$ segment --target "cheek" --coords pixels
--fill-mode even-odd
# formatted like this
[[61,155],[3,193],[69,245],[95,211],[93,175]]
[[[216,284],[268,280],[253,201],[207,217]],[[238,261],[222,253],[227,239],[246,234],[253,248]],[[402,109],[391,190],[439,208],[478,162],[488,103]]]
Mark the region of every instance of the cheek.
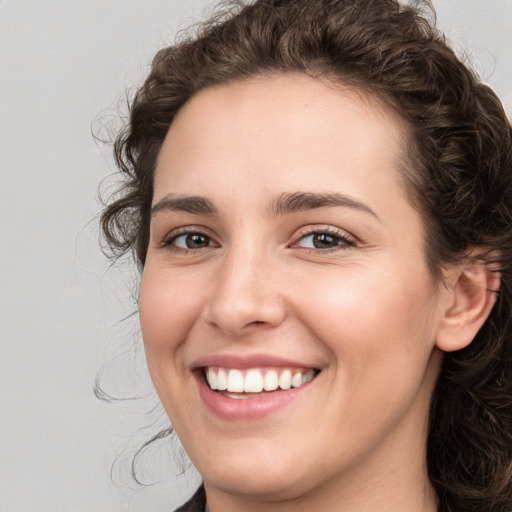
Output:
[[146,266],[142,279],[139,302],[140,325],[149,369],[154,380],[156,372],[170,369],[169,365],[179,366],[177,355],[179,352],[193,323],[200,308],[197,290],[193,283],[177,280],[168,269],[154,269]]
[[347,271],[342,282],[336,283],[333,279],[312,281],[308,293],[300,307],[302,314],[302,322],[330,352],[333,363],[326,372],[330,386],[324,409],[334,402],[339,405],[332,409],[330,424],[336,425],[336,429],[347,433],[347,438],[368,435],[367,442],[376,431],[370,429],[364,435],[361,425],[381,425],[384,430],[406,414],[418,396],[425,410],[430,399],[430,389],[437,370],[430,362],[434,345],[433,331],[435,319],[436,293],[426,293],[431,287],[429,280],[417,276],[417,280],[405,279],[392,285],[386,279],[380,279],[378,274],[363,279],[363,272],[350,276]]
[[166,268],[159,268],[147,265],[142,278],[139,301],[140,323],[148,369],[156,391],[173,425],[177,428],[193,414],[188,406],[190,398],[183,390],[183,383],[192,377],[185,364],[183,355],[186,349],[186,341],[192,325],[201,309],[199,302],[200,297],[195,285],[189,281],[180,280],[173,272]]
[[302,311],[302,321],[329,349],[340,365],[346,365],[353,377],[372,365],[377,370],[381,367],[383,372],[391,372],[399,366],[407,366],[407,361],[425,365],[434,345],[435,319],[437,295],[427,273],[407,272],[402,268],[388,265],[386,270],[372,272],[368,269],[335,269],[331,275],[317,276],[308,283],[308,293],[296,309]]

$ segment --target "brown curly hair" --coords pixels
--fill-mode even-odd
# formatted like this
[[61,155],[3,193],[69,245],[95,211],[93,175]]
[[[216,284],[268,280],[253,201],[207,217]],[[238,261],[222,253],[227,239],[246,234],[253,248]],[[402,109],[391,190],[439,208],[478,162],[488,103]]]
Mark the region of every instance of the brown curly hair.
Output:
[[130,103],[130,123],[115,141],[115,156],[124,180],[119,194],[106,207],[101,218],[102,232],[113,257],[131,252],[142,269],[147,249],[155,162],[170,125],[180,108],[197,92],[207,87],[269,73],[297,71],[362,88],[381,98],[406,120],[413,135],[409,149],[410,169],[404,176],[413,202],[423,216],[427,230],[425,249],[432,276],[440,280],[442,265],[462,259],[474,248],[481,248],[482,260],[501,275],[501,287],[492,313],[472,343],[463,350],[445,354],[443,367],[433,396],[427,452],[429,475],[439,497],[440,512],[511,512],[512,500],[512,129],[499,100],[455,55],[435,26],[433,9],[427,1],[407,7],[394,0],[258,0],[253,3],[231,2],[197,30],[197,34],[160,51],[153,60],[151,72]]

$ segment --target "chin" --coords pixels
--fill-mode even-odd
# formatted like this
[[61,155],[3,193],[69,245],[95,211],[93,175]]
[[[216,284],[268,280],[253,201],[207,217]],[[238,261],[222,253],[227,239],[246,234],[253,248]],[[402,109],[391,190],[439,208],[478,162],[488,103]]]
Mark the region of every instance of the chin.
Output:
[[275,449],[261,450],[260,442],[260,453],[247,450],[243,451],[239,450],[237,455],[227,454],[216,460],[206,460],[199,463],[197,468],[202,476],[206,486],[211,486],[231,495],[241,495],[263,501],[279,501],[293,499],[308,491],[307,487],[316,485],[310,475],[306,478],[300,473],[300,468],[305,466],[305,457],[293,455],[287,456],[284,451]]
[[243,468],[236,472],[222,470],[218,471],[211,471],[203,477],[206,486],[210,485],[228,494],[242,496],[260,501],[287,501],[297,498],[306,493],[309,489],[305,488],[302,479],[298,479],[295,471],[289,470],[284,473],[278,470],[266,468],[259,469],[253,468]]

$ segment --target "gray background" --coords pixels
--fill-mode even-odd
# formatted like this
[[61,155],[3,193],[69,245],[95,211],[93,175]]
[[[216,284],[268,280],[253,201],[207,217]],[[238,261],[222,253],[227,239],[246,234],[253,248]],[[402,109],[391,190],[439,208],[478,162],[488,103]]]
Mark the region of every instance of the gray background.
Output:
[[[155,486],[139,488],[131,484],[127,462],[138,445],[167,423],[151,392],[138,339],[136,315],[120,322],[135,309],[128,289],[138,278],[127,264],[111,270],[97,249],[97,229],[93,219],[99,210],[96,192],[99,182],[114,170],[108,149],[92,140],[92,127],[105,137],[116,128],[117,106],[125,91],[141,80],[156,49],[173,40],[173,34],[200,17],[205,0],[0,0],[0,508],[0,512],[170,511],[196,487],[199,478],[192,472],[173,478],[181,468],[166,442],[156,446],[139,466],[139,474],[144,481],[160,480]],[[439,22],[462,52],[472,54],[475,68],[499,93],[510,115],[512,110],[512,0],[437,0]],[[104,390],[119,397],[143,396],[136,400],[123,400],[110,404],[98,401],[91,391],[97,372],[103,370]]]

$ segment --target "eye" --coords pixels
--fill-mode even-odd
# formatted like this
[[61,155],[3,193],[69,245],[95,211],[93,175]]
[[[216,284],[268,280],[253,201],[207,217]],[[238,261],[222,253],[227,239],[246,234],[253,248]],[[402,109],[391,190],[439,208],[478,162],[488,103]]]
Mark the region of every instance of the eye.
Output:
[[171,233],[169,237],[162,242],[162,246],[167,248],[176,252],[181,252],[194,251],[204,249],[211,247],[218,247],[218,244],[209,236],[199,231],[191,230],[189,231],[182,231],[178,233]]
[[189,233],[177,236],[172,239],[172,244],[176,247],[183,249],[199,249],[207,247],[211,245],[211,239],[207,236],[201,233]]
[[313,250],[324,251],[328,252],[334,250],[340,250],[355,246],[355,242],[344,233],[336,230],[321,230],[311,231],[301,236],[292,246]]

